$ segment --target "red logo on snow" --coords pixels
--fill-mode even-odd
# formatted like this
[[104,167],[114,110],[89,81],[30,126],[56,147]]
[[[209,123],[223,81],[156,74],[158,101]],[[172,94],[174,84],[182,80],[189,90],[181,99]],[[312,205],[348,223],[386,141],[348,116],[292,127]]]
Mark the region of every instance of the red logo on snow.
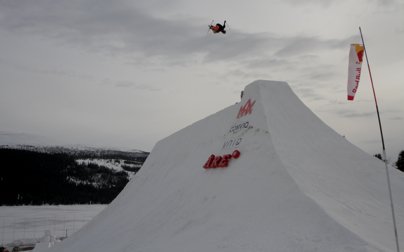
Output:
[[218,168],[223,168],[228,167],[229,163],[232,158],[236,159],[239,158],[240,154],[240,151],[236,150],[231,154],[227,154],[222,156],[216,156],[213,154],[210,156],[204,165],[203,168],[207,169]]
[[253,107],[254,106],[256,101],[251,102],[251,99],[250,99],[242,106],[241,106],[237,116],[237,118],[240,118],[247,115],[252,113]]

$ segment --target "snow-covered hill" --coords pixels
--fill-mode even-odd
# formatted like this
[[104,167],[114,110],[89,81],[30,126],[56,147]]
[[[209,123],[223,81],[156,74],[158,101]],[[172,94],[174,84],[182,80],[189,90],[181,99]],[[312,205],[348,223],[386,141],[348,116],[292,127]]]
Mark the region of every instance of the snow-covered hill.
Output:
[[[384,165],[381,161],[357,148],[326,125],[299,100],[286,83],[280,82],[258,81],[247,86],[240,102],[197,122],[158,142],[142,168],[114,201],[85,227],[50,251],[122,252],[126,251],[159,252],[191,251],[196,252],[216,251],[225,252],[263,252],[320,251],[325,252],[358,251],[395,251],[394,235]],[[399,230],[404,230],[404,175],[392,168],[392,184]]]
[[0,141],[0,148],[5,148],[16,149],[27,150],[45,153],[63,153],[75,156],[88,156],[97,157],[111,155],[119,156],[119,155],[130,158],[137,157],[143,157],[148,155],[148,152],[143,151],[134,149],[132,150],[124,150],[109,148],[101,148],[78,145],[59,146],[55,145],[41,145],[19,144],[2,144]]
[[78,148],[51,146],[5,145],[0,147],[0,163],[2,167],[0,171],[0,187],[8,189],[1,192],[0,205],[23,205],[60,204],[109,203],[115,198],[128,182],[141,167],[149,154],[141,151],[127,151],[93,148]]
[[143,163],[144,162],[119,159],[112,159],[89,158],[85,159],[78,159],[75,161],[79,164],[86,164],[84,165],[93,164],[97,164],[95,165],[106,167],[112,170],[118,171],[123,171],[127,173],[130,179],[134,176],[136,172],[140,169]]
[[12,149],[33,151],[41,153],[62,154],[66,154],[75,157],[78,164],[95,164],[101,166],[103,166],[116,171],[124,171],[131,177],[139,170],[147,157],[149,153],[141,150],[122,150],[103,148],[99,148],[83,146],[55,146],[37,145],[15,144],[4,144],[0,145],[0,149]]

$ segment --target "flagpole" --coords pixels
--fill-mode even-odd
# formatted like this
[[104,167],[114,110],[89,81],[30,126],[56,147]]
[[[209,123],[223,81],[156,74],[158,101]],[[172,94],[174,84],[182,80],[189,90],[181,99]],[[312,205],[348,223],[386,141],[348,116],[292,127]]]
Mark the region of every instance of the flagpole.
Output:
[[396,245],[397,252],[400,252],[397,229],[395,213],[393,201],[391,185],[390,178],[387,161],[386,152],[383,133],[382,127],[379,110],[376,95],[372,77],[369,61],[365,44],[361,28],[360,26],[359,29],[363,45],[367,63],[368,69],[369,74],[375,102],[376,109],[378,120],[381,137],[383,152],[383,160],[385,164],[385,167],[388,185],[390,201],[392,218],[393,220],[394,230]]

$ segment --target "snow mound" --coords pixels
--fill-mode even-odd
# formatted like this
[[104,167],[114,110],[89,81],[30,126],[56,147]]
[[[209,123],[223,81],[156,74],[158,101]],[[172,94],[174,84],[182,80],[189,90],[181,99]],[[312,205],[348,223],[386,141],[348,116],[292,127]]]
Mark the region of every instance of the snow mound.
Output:
[[[49,251],[118,252],[122,251],[167,252],[191,251],[196,252],[216,251],[227,252],[264,251],[395,251],[395,246],[384,166],[382,162],[360,150],[327,126],[301,102],[286,83],[271,81],[256,81],[246,87],[240,102],[195,123],[158,142],[141,169],[116,199],[100,214],[82,229]],[[393,191],[397,204],[399,230],[404,230],[404,176],[393,169],[392,174]]]

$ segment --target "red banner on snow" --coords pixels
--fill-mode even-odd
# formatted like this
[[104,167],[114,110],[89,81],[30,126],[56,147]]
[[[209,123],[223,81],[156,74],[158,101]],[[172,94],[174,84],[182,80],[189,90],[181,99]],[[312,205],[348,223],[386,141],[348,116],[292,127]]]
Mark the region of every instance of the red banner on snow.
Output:
[[349,100],[353,100],[358,88],[361,72],[361,67],[363,59],[364,49],[363,45],[357,44],[351,44],[350,52],[349,57],[348,76],[347,93],[347,99]]

